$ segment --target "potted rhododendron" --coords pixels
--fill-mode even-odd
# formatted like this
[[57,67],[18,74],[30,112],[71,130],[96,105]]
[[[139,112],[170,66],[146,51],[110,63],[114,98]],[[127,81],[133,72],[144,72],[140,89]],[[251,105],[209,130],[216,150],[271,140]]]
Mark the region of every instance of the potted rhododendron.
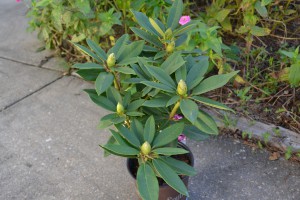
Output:
[[193,166],[193,157],[188,147],[178,141],[178,135],[181,140],[185,136],[191,139],[200,140],[209,135],[218,135],[218,128],[212,117],[204,111],[199,109],[198,105],[204,105],[226,110],[232,110],[220,103],[202,96],[205,93],[225,85],[237,72],[207,77],[208,64],[208,57],[199,50],[186,51],[181,45],[187,40],[187,32],[195,29],[196,25],[188,16],[182,16],[183,10],[183,4],[181,0],[175,0],[166,19],[166,23],[162,23],[161,20],[149,18],[140,12],[132,11],[140,28],[132,27],[131,31],[142,40],[130,41],[127,33],[119,38],[111,49],[106,52],[99,47],[94,41],[87,40],[88,47],[75,44],[77,48],[91,56],[94,62],[80,63],[73,65],[78,69],[77,73],[88,81],[94,81],[94,88],[85,90],[94,103],[111,112],[100,120],[100,128],[110,127],[111,136],[107,143],[99,145],[105,150],[106,155],[112,154],[129,158],[127,163],[129,171],[135,179],[140,198],[147,200],[168,199],[184,199],[188,196],[187,183],[187,177],[196,174]]

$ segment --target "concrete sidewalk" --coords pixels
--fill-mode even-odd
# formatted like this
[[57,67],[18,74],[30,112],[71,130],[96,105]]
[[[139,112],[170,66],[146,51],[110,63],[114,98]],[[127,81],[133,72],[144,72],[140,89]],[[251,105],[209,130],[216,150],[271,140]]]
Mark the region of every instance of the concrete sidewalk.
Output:
[[[96,126],[101,116],[105,115],[107,112],[93,104],[82,90],[86,88],[91,88],[92,85],[75,77],[63,77],[61,70],[52,70],[61,68],[53,58],[44,63],[45,58],[51,55],[50,50],[36,54],[35,50],[42,45],[36,38],[34,34],[26,33],[27,20],[25,16],[26,9],[24,5],[11,0],[0,0],[0,155],[0,200],[25,199],[49,200],[54,199],[117,200],[137,200],[133,181],[126,170],[125,159],[112,156],[104,159],[103,152],[97,144],[104,144],[110,134],[105,130],[97,130]],[[279,200],[300,199],[300,165],[282,159],[275,161],[268,161],[269,153],[262,150],[255,151],[235,140],[221,136],[199,143],[188,141],[188,145],[193,151],[195,158],[195,166],[198,172],[197,176],[191,178],[190,187],[190,200],[235,199],[266,199]]]

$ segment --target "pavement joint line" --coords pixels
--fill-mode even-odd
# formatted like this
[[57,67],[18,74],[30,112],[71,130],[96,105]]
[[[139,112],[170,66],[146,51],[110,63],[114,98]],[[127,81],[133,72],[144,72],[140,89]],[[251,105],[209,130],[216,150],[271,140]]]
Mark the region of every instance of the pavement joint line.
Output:
[[36,90],[32,92],[17,100],[1,109],[0,110],[0,114],[3,110],[4,111],[11,107],[20,102],[28,97],[29,97],[34,94],[40,91],[50,85],[63,78],[64,77],[63,75],[50,82],[41,87]]
[[40,67],[37,65],[31,64],[20,61],[5,57],[0,56],[0,58],[6,60],[18,63],[33,67]]

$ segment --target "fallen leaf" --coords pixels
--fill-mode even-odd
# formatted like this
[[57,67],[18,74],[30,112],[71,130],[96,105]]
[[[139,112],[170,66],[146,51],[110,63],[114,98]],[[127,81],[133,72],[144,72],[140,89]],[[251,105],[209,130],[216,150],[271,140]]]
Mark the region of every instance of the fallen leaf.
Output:
[[274,161],[274,160],[278,160],[280,157],[280,153],[278,152],[273,152],[269,158],[269,160]]

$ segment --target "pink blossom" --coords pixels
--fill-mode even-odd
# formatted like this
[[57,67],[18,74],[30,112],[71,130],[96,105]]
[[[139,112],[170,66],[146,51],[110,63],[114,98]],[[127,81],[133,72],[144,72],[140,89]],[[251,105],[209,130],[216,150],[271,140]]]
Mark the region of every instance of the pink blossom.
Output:
[[184,25],[190,22],[191,20],[190,16],[182,16],[179,21],[180,26],[181,25]]
[[20,3],[22,1],[20,0],[16,0],[17,3]]
[[182,115],[176,114],[175,114],[173,118],[173,120],[177,121],[182,119],[184,117]]
[[186,136],[184,134],[180,134],[178,137],[178,141],[183,143],[186,144]]

